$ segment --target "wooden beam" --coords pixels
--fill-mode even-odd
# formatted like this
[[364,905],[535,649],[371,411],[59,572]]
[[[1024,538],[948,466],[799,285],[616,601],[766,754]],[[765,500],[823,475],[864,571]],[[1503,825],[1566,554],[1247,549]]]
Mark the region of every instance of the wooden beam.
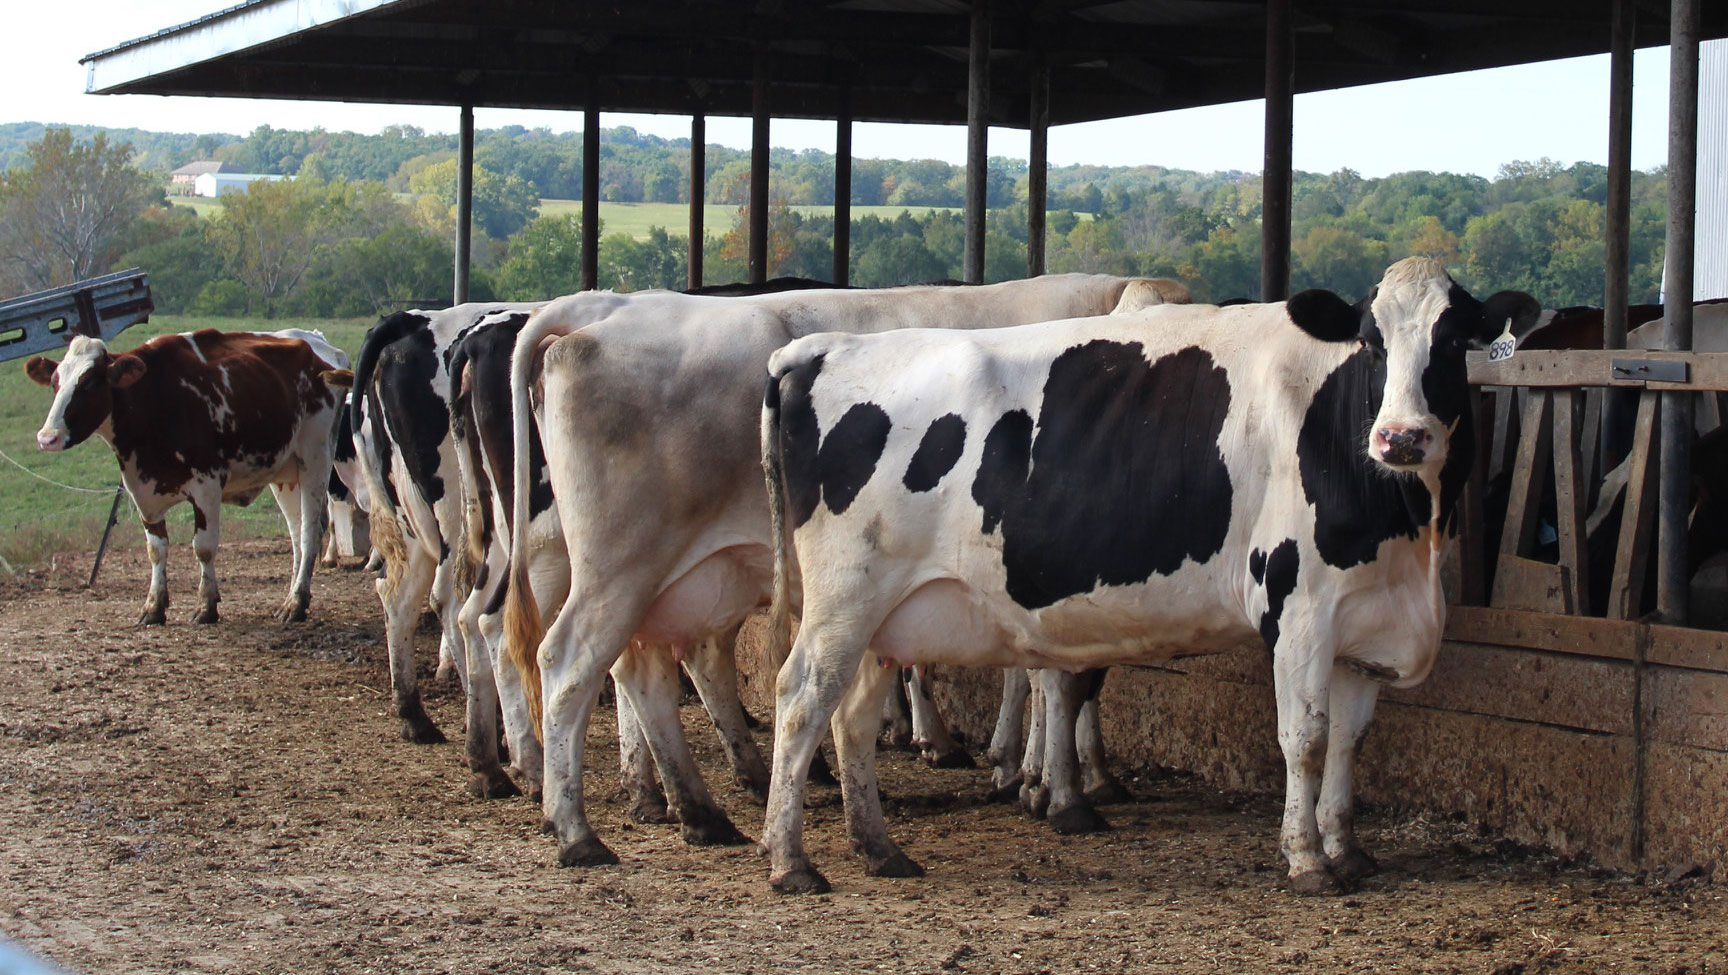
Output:
[[703,247],[705,240],[704,212],[705,196],[705,115],[696,112],[691,118],[688,233],[687,258],[687,288],[695,289],[703,286]]
[[599,181],[600,113],[597,103],[590,101],[584,113],[583,158],[582,184],[583,190],[582,220],[581,285],[583,290],[594,290],[598,285],[597,275],[599,243]]
[[765,283],[770,272],[767,265],[770,152],[770,122],[768,104],[768,71],[766,54],[759,50],[755,59],[752,105],[752,137],[750,189],[748,223],[748,280],[755,285]]
[[[1671,0],[1670,33],[1668,192],[1664,284],[1666,326],[1662,341],[1668,350],[1692,349],[1696,207],[1697,121],[1699,66],[1699,0]],[[1685,624],[1691,587],[1687,548],[1688,520],[1691,507],[1691,447],[1696,434],[1693,422],[1694,396],[1666,393],[1662,410],[1657,612],[1666,623]]]
[[1628,619],[1641,615],[1644,587],[1650,552],[1650,542],[1656,507],[1657,462],[1656,453],[1656,423],[1661,394],[1647,390],[1640,397],[1629,458],[1631,464],[1616,549],[1616,561],[1605,613],[1612,618]]
[[967,92],[968,120],[965,207],[965,239],[963,279],[969,283],[982,283],[984,274],[987,189],[988,185],[988,136],[990,81],[991,21],[990,0],[972,0]]
[[1290,265],[1294,67],[1294,33],[1289,0],[1265,0],[1265,99],[1262,227],[1261,301],[1282,301],[1289,297]]
[[[1647,351],[1641,350],[1539,350],[1517,352],[1514,358],[1495,363],[1487,362],[1486,353],[1467,353],[1469,380],[1474,385],[1539,387],[1586,386],[1659,389],[1677,392],[1728,391],[1728,353]],[[1648,363],[1685,362],[1688,368],[1686,381],[1672,382],[1613,377],[1614,362]]]
[[1552,449],[1559,559],[1559,564],[1566,572],[1568,612],[1583,615],[1590,615],[1589,569],[1586,519],[1590,482],[1584,466],[1581,449],[1586,433],[1583,421],[1585,412],[1583,391],[1560,389],[1551,393],[1553,418]]
[[454,249],[454,278],[452,304],[461,304],[468,300],[471,259],[471,244],[473,185],[474,121],[472,104],[461,105],[459,120],[457,175],[457,207]]
[[1046,256],[1050,71],[1048,65],[1041,60],[1033,69],[1030,82],[1030,107],[1028,123],[1030,137],[1027,194],[1028,246],[1028,278],[1045,274]]
[[849,286],[851,205],[853,152],[852,147],[852,125],[849,89],[842,88],[836,120],[835,174],[834,181],[834,223],[832,283],[839,287]]

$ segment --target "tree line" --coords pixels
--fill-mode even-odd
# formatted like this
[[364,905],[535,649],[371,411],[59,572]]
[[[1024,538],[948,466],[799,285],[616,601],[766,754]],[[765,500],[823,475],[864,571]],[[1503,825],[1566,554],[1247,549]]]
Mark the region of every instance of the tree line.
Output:
[[[0,130],[0,293],[14,294],[133,264],[148,269],[162,310],[191,313],[347,316],[449,298],[456,173],[453,137],[400,126],[376,135],[259,129],[244,137],[11,126]],[[1421,171],[1367,179],[1351,171],[1294,175],[1292,284],[1360,296],[1390,261],[1415,253],[1443,259],[1471,290],[1524,289],[1553,307],[1601,302],[1606,169],[1586,162],[1566,166],[1547,159],[1505,164],[1495,178]],[[1048,270],[1167,275],[1185,279],[1203,300],[1258,296],[1261,184],[1258,174],[1193,172],[1155,167],[1068,166],[1051,169],[1046,245]],[[541,199],[577,197],[581,183],[581,136],[507,126],[476,137],[474,297],[534,298],[577,289],[582,235],[576,216],[540,214]],[[851,282],[879,286],[960,277],[964,230],[958,211],[856,217],[852,223]],[[833,218],[793,207],[832,204],[833,157],[822,152],[775,150],[771,159],[770,273],[827,279],[832,267]],[[685,202],[689,144],[615,127],[602,133],[602,200]],[[854,204],[958,207],[964,169],[935,160],[855,160]],[[599,255],[601,286],[623,290],[684,286],[688,239],[658,227],[643,238],[604,234]],[[745,277],[748,154],[711,145],[706,154],[709,202],[739,205],[730,226],[716,228],[703,243],[705,278],[712,283]],[[1024,276],[1027,244],[1024,161],[992,159],[985,272],[989,281]],[[292,176],[225,197],[209,219],[164,199],[165,171],[191,158],[217,158],[244,170]],[[1634,301],[1655,300],[1660,282],[1666,182],[1660,171],[1633,174],[1632,287]]]

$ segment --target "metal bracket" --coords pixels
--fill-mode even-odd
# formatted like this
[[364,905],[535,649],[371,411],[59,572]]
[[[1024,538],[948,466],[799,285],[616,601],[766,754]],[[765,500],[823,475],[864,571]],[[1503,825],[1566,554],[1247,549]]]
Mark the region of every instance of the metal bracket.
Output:
[[1616,359],[1611,361],[1611,377],[1616,380],[1683,383],[1689,381],[1689,364],[1683,361],[1640,359]]

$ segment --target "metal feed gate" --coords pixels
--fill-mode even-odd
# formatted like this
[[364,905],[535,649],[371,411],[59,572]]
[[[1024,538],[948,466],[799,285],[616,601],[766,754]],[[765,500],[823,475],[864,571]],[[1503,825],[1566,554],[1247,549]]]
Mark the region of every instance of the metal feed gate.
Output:
[[147,321],[154,307],[146,273],[135,268],[0,302],[0,362],[62,349],[76,334],[109,341],[129,326]]

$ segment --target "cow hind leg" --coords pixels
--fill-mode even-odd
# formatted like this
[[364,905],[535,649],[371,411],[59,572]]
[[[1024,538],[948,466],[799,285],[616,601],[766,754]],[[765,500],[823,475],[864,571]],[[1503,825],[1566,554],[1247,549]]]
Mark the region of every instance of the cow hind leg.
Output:
[[1106,830],[1110,827],[1080,789],[1075,733],[1078,713],[1085,698],[1090,678],[1088,674],[1074,674],[1047,668],[1040,672],[1045,707],[1043,785],[1047,797],[1046,820],[1056,833],[1064,835],[1084,834]]
[[681,691],[677,663],[669,648],[656,644],[638,644],[627,652],[613,671],[621,696],[628,696],[641,723],[666,789],[669,806],[680,821],[685,842],[693,845],[710,846],[744,845],[749,842],[709,794],[683,733],[678,707]]
[[1287,614],[1284,631],[1274,652],[1274,687],[1277,705],[1279,743],[1286,763],[1286,789],[1280,848],[1289,865],[1290,890],[1300,894],[1336,894],[1343,889],[1324,852],[1316,811],[1319,790],[1327,758],[1329,735],[1329,687],[1333,669],[1329,660],[1319,664],[1311,658],[1318,652],[1314,646],[1312,623],[1302,614]]
[[1353,764],[1363,735],[1375,709],[1379,685],[1345,666],[1334,665],[1330,693],[1330,722],[1327,752],[1317,813],[1324,849],[1334,873],[1343,884],[1352,884],[1376,872],[1378,863],[1364,849],[1357,838],[1354,827]]
[[193,618],[194,624],[213,624],[218,622],[220,595],[214,564],[220,536],[220,492],[202,492],[191,500],[194,513],[194,550],[200,565],[199,610]]
[[848,835],[853,850],[864,858],[868,875],[892,877],[920,877],[925,872],[891,841],[886,829],[877,782],[876,750],[877,722],[885,695],[896,680],[895,667],[882,667],[873,655],[866,655],[847,695],[842,699],[832,721]]
[[151,567],[151,578],[144,606],[137,622],[144,625],[162,625],[166,623],[166,613],[169,603],[167,587],[166,567],[168,546],[168,532],[165,520],[145,523],[147,552]]
[[1107,669],[1099,668],[1085,672],[1081,677],[1087,689],[1078,714],[1075,736],[1084,794],[1094,806],[1123,802],[1132,798],[1127,789],[1108,768],[1099,715],[1099,706],[1102,688]]
[[750,732],[738,693],[735,649],[738,627],[733,627],[729,632],[710,637],[700,642],[684,661],[685,668],[713,722],[723,748],[732,766],[735,784],[746,791],[759,803],[766,801],[769,779],[767,766]]
[[447,739],[426,713],[419,694],[414,657],[415,634],[421,610],[431,586],[434,566],[432,557],[417,544],[408,550],[402,576],[392,590],[382,578],[376,586],[384,602],[387,648],[390,665],[393,704],[401,724],[401,734],[405,740],[421,744],[441,744]]
[[992,767],[990,797],[992,801],[1010,801],[1017,795],[1021,780],[1021,768],[1025,738],[1025,712],[1030,690],[1030,683],[1025,668],[1004,668],[1002,700],[987,755]]
[[[621,788],[629,807],[629,815],[636,822],[646,824],[667,824],[675,821],[655,769],[651,749],[637,713],[627,694],[615,693],[614,697],[619,743]],[[614,667],[614,684],[620,682]]]
[[906,684],[913,727],[913,741],[920,748],[922,760],[934,768],[974,768],[975,763],[970,755],[950,734],[930,694],[928,673],[925,667],[906,668]]
[[468,659],[469,680],[466,686],[466,750],[471,776],[469,787],[470,793],[481,799],[513,797],[521,793],[502,766],[498,731],[500,716],[499,694],[493,665],[486,641],[480,631],[479,618],[490,591],[490,585],[476,586],[462,605],[458,615],[458,626],[464,651]]
[[1019,799],[1022,809],[1033,818],[1042,818],[1047,811],[1049,798],[1048,788],[1043,780],[1045,757],[1046,719],[1045,696],[1042,684],[1041,671],[1031,671],[1028,676],[1030,685],[1029,702],[1029,715],[1019,777]]

